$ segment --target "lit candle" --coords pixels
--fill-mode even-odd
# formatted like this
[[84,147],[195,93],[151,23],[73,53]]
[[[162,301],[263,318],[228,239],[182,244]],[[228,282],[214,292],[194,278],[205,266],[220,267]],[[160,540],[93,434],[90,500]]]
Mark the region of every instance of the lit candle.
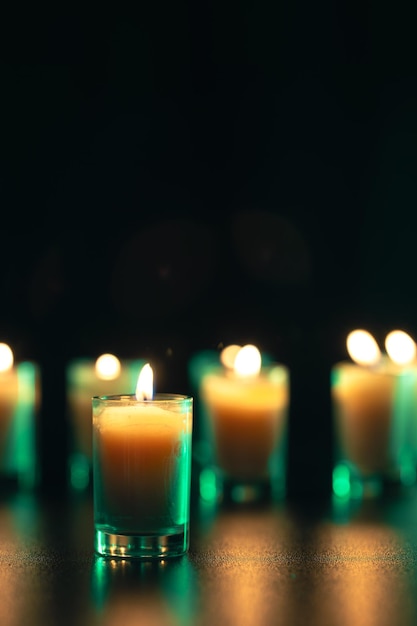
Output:
[[400,468],[400,479],[403,484],[410,485],[416,483],[417,455],[417,347],[415,341],[404,331],[396,330],[389,333],[385,340],[386,351],[391,360],[398,365],[398,371],[394,402],[394,421],[392,429],[392,443],[391,448],[396,454],[397,463]]
[[385,345],[386,351],[392,362],[393,362],[400,366],[407,367],[416,362],[417,348],[416,344],[412,338],[406,333],[400,330],[394,330],[387,334],[385,341]]
[[0,343],[0,458],[3,458],[7,437],[9,433],[11,421],[17,405],[18,397],[18,375],[17,370],[14,366],[14,356],[10,346],[4,343]]
[[255,346],[229,346],[221,353],[221,361],[225,370],[210,373],[203,378],[201,385],[201,396],[208,409],[212,433],[215,461],[220,471],[226,480],[243,484],[262,482],[270,479],[271,463],[279,445],[283,440],[288,404],[288,371],[283,365],[277,365],[262,369],[261,354]]
[[67,370],[67,389],[68,415],[73,437],[73,441],[70,459],[70,478],[72,486],[77,489],[83,489],[88,486],[92,454],[91,407],[91,400],[93,396],[102,395],[129,394],[135,388],[137,377],[137,371],[144,365],[144,360],[124,360],[120,361],[118,357],[108,352],[99,356],[96,360],[86,359],[76,359],[69,363]]
[[[356,330],[349,334],[347,340],[347,350],[353,362],[342,362],[335,365],[332,370],[332,394],[334,405],[337,443],[340,448],[338,456],[348,463],[357,477],[365,481],[377,477],[384,480],[393,479],[398,475],[400,459],[404,444],[404,438],[398,436],[400,426],[399,415],[395,408],[395,401],[410,353],[410,343],[404,341],[404,333],[398,331],[387,336],[386,345],[388,356],[382,354],[374,338],[366,330]],[[343,496],[350,488],[347,482],[339,479],[343,475],[338,468],[333,484],[335,491]]]
[[153,371],[147,363],[141,370],[135,395],[108,396],[93,399],[94,494],[96,539],[96,550],[103,554],[134,556],[167,556],[184,552],[188,545],[188,534],[192,417],[192,398],[173,394],[153,394]]
[[25,489],[34,487],[36,482],[37,461],[36,456],[35,414],[39,407],[40,397],[38,366],[34,363],[26,361],[15,364],[13,352],[7,344],[0,342],[0,470],[3,477],[8,483]]

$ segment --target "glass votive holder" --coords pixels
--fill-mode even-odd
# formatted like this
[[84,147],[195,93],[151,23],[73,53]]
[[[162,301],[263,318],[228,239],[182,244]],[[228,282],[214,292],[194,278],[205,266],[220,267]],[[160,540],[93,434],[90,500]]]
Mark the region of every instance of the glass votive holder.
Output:
[[416,368],[399,368],[384,360],[380,366],[368,367],[348,362],[337,363],[331,370],[331,387],[334,425],[335,453],[332,482],[334,495],[339,497],[358,498],[376,497],[393,488],[415,484],[416,476],[415,461],[416,403],[415,392]]
[[193,401],[191,397],[173,394],[156,394],[152,400],[137,400],[134,395],[121,395],[97,397],[92,399],[93,417],[93,476],[95,551],[103,556],[130,558],[167,558],[185,554],[189,545],[189,520]]
[[35,487],[37,479],[36,430],[37,413],[40,401],[40,375],[38,365],[29,361],[23,361],[13,366],[10,370],[0,372],[0,484],[6,489],[30,489]]
[[68,363],[66,371],[66,388],[68,419],[70,435],[69,466],[69,480],[72,489],[81,492],[91,487],[92,454],[91,403],[93,396],[100,396],[132,393],[135,389],[139,372],[145,363],[145,360],[129,359],[120,360],[112,354],[104,354],[96,359],[84,358],[74,359]]
[[206,405],[202,400],[200,392],[202,379],[211,372],[219,371],[219,352],[207,349],[196,353],[192,355],[188,362],[188,376],[191,392],[194,397],[193,434],[192,479],[192,494],[198,498],[201,491],[201,477],[206,477],[204,493],[208,501],[215,499],[215,493],[214,474],[208,469],[206,473],[206,468],[210,467],[212,462],[212,447],[210,441],[210,434],[208,430],[209,422]]
[[202,377],[200,389],[200,397],[206,409],[207,424],[205,430],[209,452],[206,467],[200,472],[200,494],[203,498],[240,503],[279,499],[285,495],[286,474],[287,424],[289,396],[289,371],[283,364],[271,364],[262,368],[256,376],[240,377],[219,367]]

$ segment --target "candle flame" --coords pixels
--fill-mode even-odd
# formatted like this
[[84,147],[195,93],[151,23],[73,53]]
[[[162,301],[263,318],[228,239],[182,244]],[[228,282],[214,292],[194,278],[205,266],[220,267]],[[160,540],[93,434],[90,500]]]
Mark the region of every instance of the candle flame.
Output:
[[115,380],[120,375],[121,369],[121,365],[119,359],[115,356],[111,354],[106,353],[97,358],[95,365],[95,369],[97,377],[102,380]]
[[14,361],[14,356],[12,351],[8,344],[4,343],[0,343],[0,371],[4,372],[9,370],[12,368]]
[[153,371],[150,364],[146,363],[142,368],[139,374],[138,379],[136,390],[136,399],[140,401],[141,400],[152,400],[153,396]]
[[228,369],[233,370],[235,360],[238,353],[241,348],[242,347],[238,345],[232,344],[225,347],[220,354],[220,360],[224,367]]
[[255,376],[259,374],[261,367],[261,356],[260,352],[256,346],[249,344],[239,349],[234,361],[234,370],[237,375],[241,377],[246,377]]
[[360,329],[353,331],[348,335],[346,345],[347,343],[347,349],[350,356],[357,364],[367,366],[374,365],[381,359],[381,352],[375,339],[368,331]]
[[417,349],[416,344],[412,338],[405,332],[400,330],[390,331],[385,340],[385,347],[388,355],[392,361],[398,365],[405,365],[409,364],[416,359]]

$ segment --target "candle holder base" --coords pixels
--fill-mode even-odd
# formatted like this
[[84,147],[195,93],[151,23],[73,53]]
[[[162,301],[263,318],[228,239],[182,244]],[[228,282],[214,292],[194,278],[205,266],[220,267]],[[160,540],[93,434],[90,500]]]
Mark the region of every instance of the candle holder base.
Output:
[[341,462],[334,467],[332,478],[332,485],[333,495],[338,498],[345,499],[371,500],[379,498],[397,489],[401,486],[401,479],[387,472],[379,474],[363,475],[351,464],[346,462]]
[[224,478],[222,482],[221,493],[222,501],[227,504],[259,504],[271,501],[272,495],[271,484],[269,480],[259,481],[239,481],[228,478]]
[[162,534],[156,533],[132,534],[118,534],[103,530],[95,529],[95,551],[102,556],[127,559],[163,559],[181,556],[188,551],[188,547],[189,537],[188,526],[184,524],[181,530],[176,529],[175,533]]

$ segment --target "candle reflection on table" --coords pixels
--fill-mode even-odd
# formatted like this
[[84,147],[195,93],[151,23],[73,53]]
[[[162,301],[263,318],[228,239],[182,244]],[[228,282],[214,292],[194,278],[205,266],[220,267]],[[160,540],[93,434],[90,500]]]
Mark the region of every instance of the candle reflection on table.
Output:
[[91,598],[96,616],[103,620],[107,626],[131,626],[144,623],[148,626],[186,626],[194,624],[198,605],[198,591],[195,573],[192,565],[186,557],[170,561],[140,561],[108,558],[97,556],[94,561],[91,574]]
[[291,541],[292,525],[291,520],[283,509],[264,506],[257,508],[250,506],[237,508],[233,505],[218,511],[208,524],[198,526],[205,529],[193,540],[200,546],[196,559],[199,569],[200,584],[205,590],[200,611],[204,616],[203,624],[239,624],[239,626],[269,626],[276,623],[278,615],[280,623],[287,624],[288,596],[291,587],[294,583],[292,577]]
[[390,626],[397,623],[400,614],[402,623],[411,623],[415,619],[410,578],[407,573],[411,564],[410,552],[405,539],[393,526],[384,521],[380,508],[371,501],[358,508],[349,520],[339,524],[323,524],[323,532],[329,552],[326,558],[326,569],[330,570],[336,563],[339,570],[339,576],[333,588],[333,593],[327,596],[328,604],[339,624],[345,625],[356,624],[360,625]]

